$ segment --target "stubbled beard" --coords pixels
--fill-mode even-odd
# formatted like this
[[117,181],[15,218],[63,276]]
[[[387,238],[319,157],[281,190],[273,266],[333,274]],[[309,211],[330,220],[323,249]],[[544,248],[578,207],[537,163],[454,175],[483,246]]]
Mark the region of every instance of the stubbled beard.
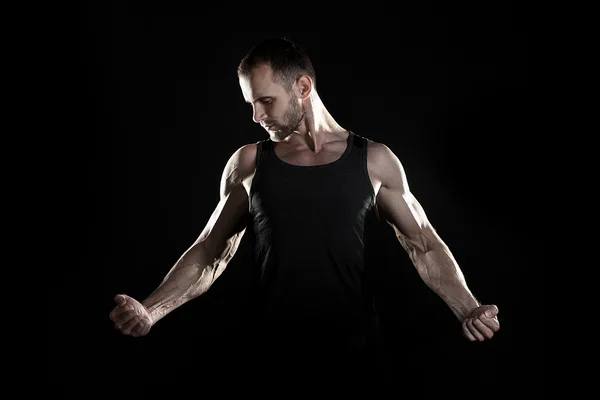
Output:
[[298,103],[294,97],[291,97],[286,110],[282,118],[282,123],[276,123],[274,127],[278,130],[271,133],[273,137],[275,141],[283,141],[293,133],[298,127],[304,118],[305,112],[302,107]]

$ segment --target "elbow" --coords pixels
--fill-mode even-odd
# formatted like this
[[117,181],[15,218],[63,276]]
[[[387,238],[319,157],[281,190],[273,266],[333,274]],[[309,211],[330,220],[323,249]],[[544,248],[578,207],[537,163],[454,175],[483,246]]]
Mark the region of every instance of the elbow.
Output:
[[210,236],[196,243],[193,250],[197,259],[199,264],[204,266],[208,266],[214,264],[218,257],[218,254],[222,251],[218,243],[213,239]]
[[417,231],[405,234],[397,232],[397,237],[399,241],[408,253],[416,257],[418,255],[423,256],[439,247],[440,241],[435,232],[430,226],[421,228]]
[[209,236],[204,240],[199,242],[197,250],[199,254],[198,260],[202,270],[201,275],[203,281],[209,281],[210,286],[220,276],[223,271],[225,262],[227,264],[230,245],[229,241],[215,240]]
[[421,276],[427,281],[435,280],[439,278],[440,260],[440,254],[446,254],[446,250],[445,245],[438,236],[433,229],[429,227],[425,227],[417,232],[408,236],[406,235],[398,235],[398,239],[406,251]]

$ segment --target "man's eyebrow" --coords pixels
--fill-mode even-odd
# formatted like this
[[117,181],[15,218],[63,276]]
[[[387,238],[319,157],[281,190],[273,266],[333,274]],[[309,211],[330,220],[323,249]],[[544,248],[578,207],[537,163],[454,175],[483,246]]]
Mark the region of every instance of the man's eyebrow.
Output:
[[253,101],[252,102],[247,100],[246,99],[246,103],[251,104],[257,101],[264,99],[274,97],[272,96],[263,96],[259,97]]

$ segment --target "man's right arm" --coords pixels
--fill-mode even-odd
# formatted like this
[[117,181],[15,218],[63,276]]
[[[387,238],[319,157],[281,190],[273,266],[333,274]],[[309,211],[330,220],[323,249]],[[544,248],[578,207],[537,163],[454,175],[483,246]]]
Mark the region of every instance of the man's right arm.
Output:
[[[165,277],[161,283],[141,304],[147,310],[149,319],[145,324],[153,325],[174,309],[206,292],[221,274],[234,255],[245,232],[249,208],[248,195],[249,183],[253,177],[256,161],[256,144],[249,144],[238,149],[229,159],[223,172],[220,185],[220,200],[200,235],[190,247],[184,252]],[[134,310],[139,304],[124,295],[110,315],[117,326],[118,315],[128,312],[138,318],[144,319]],[[132,328],[123,332],[138,336],[135,331],[147,333],[149,329],[142,329],[131,321],[128,325]]]

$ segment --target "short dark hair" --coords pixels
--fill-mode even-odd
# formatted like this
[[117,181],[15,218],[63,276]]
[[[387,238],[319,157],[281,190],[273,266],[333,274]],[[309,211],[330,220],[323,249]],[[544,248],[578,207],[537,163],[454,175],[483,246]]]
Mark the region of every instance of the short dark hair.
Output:
[[312,63],[306,52],[296,43],[291,39],[287,37],[271,37],[255,45],[242,59],[237,70],[238,76],[243,77],[249,77],[255,67],[264,64],[269,65],[273,71],[275,81],[289,91],[298,77],[303,74],[308,75],[313,81],[313,85],[316,89],[316,74]]

